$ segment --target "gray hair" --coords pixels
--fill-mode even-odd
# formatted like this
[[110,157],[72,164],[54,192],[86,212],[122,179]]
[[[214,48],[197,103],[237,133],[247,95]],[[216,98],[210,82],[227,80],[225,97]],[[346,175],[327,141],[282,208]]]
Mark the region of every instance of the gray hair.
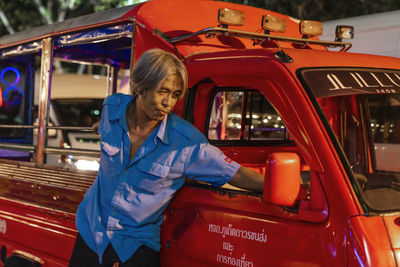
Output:
[[132,96],[136,96],[149,90],[158,88],[165,79],[170,75],[176,75],[180,78],[182,93],[182,98],[187,90],[188,82],[187,71],[183,63],[173,54],[157,48],[148,50],[141,55],[134,67],[131,74],[130,87]]

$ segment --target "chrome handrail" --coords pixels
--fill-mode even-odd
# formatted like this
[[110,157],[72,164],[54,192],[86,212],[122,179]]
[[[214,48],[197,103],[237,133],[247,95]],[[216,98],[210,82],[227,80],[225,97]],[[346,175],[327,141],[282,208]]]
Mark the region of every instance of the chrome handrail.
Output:
[[66,148],[50,147],[46,147],[44,150],[46,154],[53,154],[70,155],[70,154],[83,156],[96,157],[100,157],[102,151],[90,149],[74,149]]
[[[44,153],[49,154],[71,155],[69,154],[78,155],[96,157],[100,157],[101,153],[99,150],[87,149],[78,149],[64,148],[44,146]],[[37,152],[36,145],[19,144],[6,142],[0,143],[0,149],[7,149],[12,150],[23,151],[33,153]],[[83,132],[94,132],[93,127],[65,126],[48,126],[47,130],[53,129],[58,130],[69,130]],[[38,129],[38,125],[16,125],[0,124],[0,128],[5,128],[26,129]]]

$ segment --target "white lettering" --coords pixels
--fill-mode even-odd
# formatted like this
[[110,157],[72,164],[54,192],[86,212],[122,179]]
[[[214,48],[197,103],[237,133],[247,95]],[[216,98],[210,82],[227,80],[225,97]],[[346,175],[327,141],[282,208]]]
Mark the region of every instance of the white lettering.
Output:
[[340,89],[338,85],[336,83],[331,76],[331,74],[328,74],[327,77],[332,84],[333,84],[334,88],[330,88],[329,90],[331,91],[334,90],[338,90]]
[[224,238],[227,236],[237,237],[239,238],[257,241],[257,242],[266,243],[267,241],[267,236],[264,232],[263,228],[261,233],[260,233],[249,231],[248,230],[236,229],[232,227],[232,223],[227,226],[222,226],[222,227],[219,225],[209,224],[208,229],[209,232],[219,234]]
[[0,233],[1,233],[5,234],[7,230],[7,225],[5,220],[1,219],[0,220]]
[[234,246],[228,242],[225,242],[224,240],[223,245],[223,250],[231,251],[231,253],[234,249]]
[[340,80],[338,79],[336,75],[332,74],[331,74],[338,84],[339,84],[341,90],[342,89],[348,89],[353,87],[348,87],[344,86]]
[[364,86],[353,73],[350,73],[350,74],[358,84],[361,88],[364,87]]
[[370,73],[375,79],[379,84],[381,87],[391,87],[394,85],[384,85],[378,78],[375,74],[370,72]]
[[243,267],[253,267],[254,265],[252,261],[246,260],[245,255],[245,254],[240,258],[236,258],[232,256],[226,256],[221,254],[217,254],[217,261],[218,263],[222,263],[234,266]]
[[[386,72],[385,74],[387,78],[388,76],[388,78],[394,85],[399,86],[400,86],[400,84],[397,84]],[[400,79],[398,75],[397,74],[393,74],[399,79],[400,82]]]
[[327,77],[329,80],[334,86],[334,88],[330,88],[329,90],[333,90],[348,89],[352,88],[353,87],[348,87],[344,86],[342,82],[340,81],[336,75],[332,74],[328,74]]
[[389,93],[387,94],[392,93],[396,93],[396,90],[394,89],[376,89],[377,94],[378,93],[383,93],[381,94]]
[[367,84],[367,83],[362,77],[359,73],[356,73],[356,74],[364,84],[366,87],[378,87],[378,85],[371,85]]

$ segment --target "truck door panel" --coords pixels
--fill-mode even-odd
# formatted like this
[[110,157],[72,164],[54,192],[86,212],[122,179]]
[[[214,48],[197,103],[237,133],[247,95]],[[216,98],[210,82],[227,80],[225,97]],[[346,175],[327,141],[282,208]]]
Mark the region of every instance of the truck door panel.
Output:
[[[189,264],[193,266],[215,266],[226,264],[241,266],[326,266],[326,259],[332,259],[333,266],[338,253],[332,249],[336,246],[335,241],[328,233],[326,225],[328,210],[324,194],[317,173],[309,168],[303,159],[302,184],[297,204],[292,207],[283,207],[264,202],[261,195],[228,186],[217,188],[205,184],[189,183],[179,192],[168,208],[162,231],[162,248],[161,255],[163,263],[177,265],[176,259],[183,260],[178,264]],[[202,130],[211,143],[218,146],[228,156],[242,164],[263,173],[267,156],[274,152],[295,152],[301,156],[300,151],[291,138],[277,111],[258,90],[241,88],[218,88],[209,83],[203,87],[198,87],[193,113],[195,125]],[[202,105],[197,99],[209,96],[208,112],[199,112]]]
[[179,192],[167,211],[162,231],[162,250],[161,255],[163,263],[179,265],[191,264],[193,266],[217,266],[225,263],[242,261],[249,266],[287,266],[295,264],[306,266],[325,266],[324,263],[327,258],[334,260],[335,255],[331,249],[336,246],[334,238],[328,236],[324,223],[316,224],[302,221],[298,212],[287,208],[269,204],[262,201],[261,197],[250,193],[227,189],[220,189],[199,185],[187,185]]

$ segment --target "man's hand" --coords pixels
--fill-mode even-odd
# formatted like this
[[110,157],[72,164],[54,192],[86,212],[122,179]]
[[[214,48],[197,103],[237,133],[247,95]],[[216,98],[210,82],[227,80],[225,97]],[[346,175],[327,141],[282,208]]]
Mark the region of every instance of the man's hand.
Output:
[[93,128],[94,133],[99,134],[98,130],[99,128],[100,121],[97,122],[92,125],[92,130]]
[[241,166],[229,182],[232,186],[238,187],[244,189],[256,192],[261,193],[263,192],[264,180],[264,176],[261,174],[249,168]]

